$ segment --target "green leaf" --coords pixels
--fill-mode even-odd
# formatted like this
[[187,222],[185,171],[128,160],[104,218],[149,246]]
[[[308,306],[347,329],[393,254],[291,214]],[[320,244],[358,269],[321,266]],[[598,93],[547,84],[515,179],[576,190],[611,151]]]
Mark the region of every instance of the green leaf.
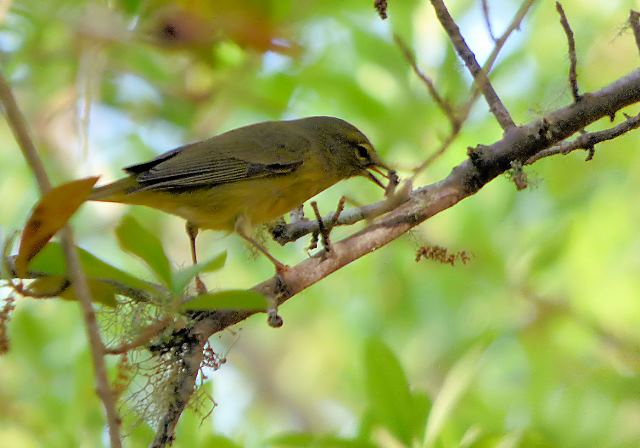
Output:
[[482,354],[484,353],[484,342],[473,347],[464,354],[453,366],[450,370],[445,379],[441,389],[434,401],[430,416],[426,426],[423,446],[426,448],[434,446],[445,424],[449,419],[454,409],[470,385],[478,370]]
[[121,9],[125,11],[127,14],[132,15],[138,14],[140,12],[142,0],[119,0],[118,2]]
[[[105,262],[82,248],[76,247],[77,252],[86,278],[114,280],[129,287],[153,293],[157,291],[147,282],[131,275]],[[30,262],[29,267],[31,271],[53,275],[66,276],[66,269],[64,253],[61,245],[57,242],[51,242],[46,245],[44,249]]]
[[224,267],[227,256],[226,250],[203,263],[200,263],[178,271],[173,274],[172,290],[174,294],[180,294],[192,279],[197,275],[203,272],[214,272]]
[[366,386],[369,404],[375,419],[384,426],[396,437],[406,445],[411,445],[412,440],[418,435],[414,430],[414,423],[415,419],[413,403],[414,399],[404,372],[398,359],[386,344],[378,338],[371,338],[366,345],[365,352]]
[[315,435],[308,433],[290,433],[276,436],[272,438],[268,441],[268,446],[274,448],[287,447],[315,447],[314,440],[315,442]]
[[170,264],[160,241],[156,236],[140,225],[140,223],[131,216],[128,215],[123,218],[116,229],[116,234],[120,245],[122,249],[135,255],[142,259],[147,265],[156,275],[156,277],[166,285],[171,287],[172,276]]
[[367,440],[371,439],[372,434],[375,429],[376,423],[374,418],[372,409],[370,407],[365,409],[360,419],[359,427],[357,433],[357,437],[360,439]]
[[236,444],[231,440],[223,436],[219,435],[207,435],[202,442],[198,445],[204,447],[227,448],[240,448],[240,445]]
[[317,448],[374,448],[375,446],[369,442],[356,439],[347,439],[338,437],[331,435],[317,435],[306,433],[291,433],[275,436],[268,441],[268,446],[275,448],[286,447],[302,447],[306,448],[310,447]]
[[432,405],[430,398],[425,392],[417,391],[412,393],[413,423],[413,435],[420,440],[424,437],[424,432]]
[[[109,307],[116,307],[117,303],[116,298],[116,291],[113,285],[93,279],[87,279],[92,302],[99,303]],[[75,289],[72,284],[72,286],[64,291],[60,296],[62,299],[69,300],[78,301],[78,298],[76,294]]]
[[181,307],[182,310],[220,310],[224,309],[233,310],[265,310],[268,304],[266,298],[261,294],[251,290],[227,290],[218,292],[200,295],[184,304]]

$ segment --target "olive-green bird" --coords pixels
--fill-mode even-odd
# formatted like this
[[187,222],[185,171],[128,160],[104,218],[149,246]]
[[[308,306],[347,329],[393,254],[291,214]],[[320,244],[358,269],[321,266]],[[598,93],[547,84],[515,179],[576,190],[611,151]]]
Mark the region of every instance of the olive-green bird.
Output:
[[272,221],[299,206],[307,200],[341,180],[360,175],[367,177],[383,188],[383,184],[370,171],[386,176],[379,168],[390,171],[377,155],[367,137],[354,126],[339,118],[318,116],[288,121],[272,121],[259,123],[232,130],[203,141],[186,145],[165,153],[150,161],[124,168],[129,176],[110,184],[96,188],[90,198],[92,200],[149,206],[185,218],[191,240],[192,256],[196,263],[195,240],[198,228],[237,232],[267,256],[279,270],[285,267],[251,237],[251,227]]

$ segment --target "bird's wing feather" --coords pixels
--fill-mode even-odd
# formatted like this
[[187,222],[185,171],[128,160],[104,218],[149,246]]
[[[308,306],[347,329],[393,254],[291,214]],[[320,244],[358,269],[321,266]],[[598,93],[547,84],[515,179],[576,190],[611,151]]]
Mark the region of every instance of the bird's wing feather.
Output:
[[310,145],[309,140],[303,136],[292,132],[286,127],[280,129],[271,127],[253,128],[251,132],[247,132],[249,128],[243,128],[202,141],[181,147],[161,155],[151,161],[125,168],[126,172],[134,176],[139,184],[141,190],[163,190],[200,188],[232,182],[285,174],[295,171],[303,164],[303,155]]

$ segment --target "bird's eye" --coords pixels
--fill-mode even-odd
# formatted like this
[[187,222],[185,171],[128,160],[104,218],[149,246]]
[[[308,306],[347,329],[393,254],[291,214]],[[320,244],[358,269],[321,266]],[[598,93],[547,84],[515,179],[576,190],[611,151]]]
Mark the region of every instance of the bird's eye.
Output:
[[356,146],[356,153],[359,159],[366,161],[370,160],[369,150],[368,149],[365,145],[361,144],[360,144]]

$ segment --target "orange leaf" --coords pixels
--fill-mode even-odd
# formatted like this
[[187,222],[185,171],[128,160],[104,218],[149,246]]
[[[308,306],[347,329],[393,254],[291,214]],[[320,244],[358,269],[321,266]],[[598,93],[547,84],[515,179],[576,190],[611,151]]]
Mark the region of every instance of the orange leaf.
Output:
[[98,177],[91,177],[70,182],[59,186],[46,193],[34,208],[22,232],[19,251],[15,261],[16,272],[20,278],[26,274],[28,262],[41,250],[57,231],[61,229],[79,207],[88,197]]

